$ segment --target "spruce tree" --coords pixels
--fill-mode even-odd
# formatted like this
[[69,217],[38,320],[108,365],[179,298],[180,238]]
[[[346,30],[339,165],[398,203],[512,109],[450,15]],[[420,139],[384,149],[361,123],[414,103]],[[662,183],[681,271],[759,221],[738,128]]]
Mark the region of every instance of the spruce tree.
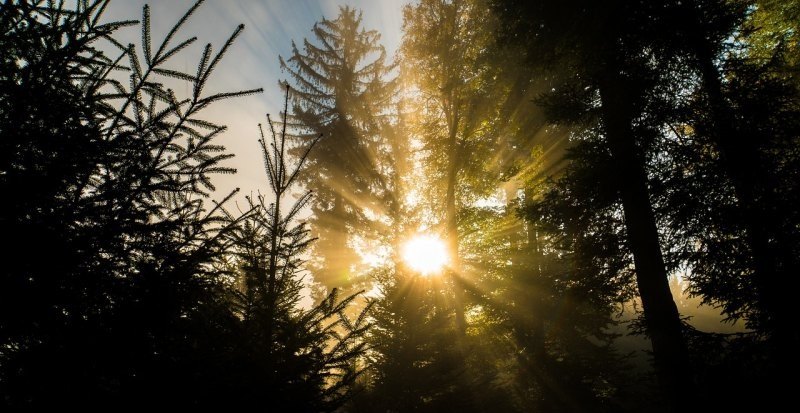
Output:
[[363,281],[353,271],[359,260],[353,245],[355,235],[371,240],[377,237],[376,232],[384,231],[381,220],[398,207],[389,173],[395,168],[391,158],[397,154],[389,141],[396,93],[395,81],[390,78],[394,67],[387,62],[386,51],[379,43],[380,35],[376,30],[363,30],[361,13],[349,7],[341,7],[335,20],[324,19],[313,26],[316,43],[304,40],[302,52],[293,42],[292,55],[287,60],[281,59],[281,65],[294,85],[292,122],[303,129],[295,138],[302,143],[299,152],[320,133],[323,137],[308,158],[308,173],[302,173],[299,180],[316,192],[316,200],[312,207],[314,232],[319,239],[314,248],[318,261],[314,263],[316,280],[329,289],[338,287],[348,289]]
[[[748,19],[746,4],[711,1],[695,1],[676,5],[675,18],[664,20],[681,29],[680,33],[665,39],[667,53],[686,56],[685,61],[700,81],[693,85],[695,91],[687,117],[675,123],[692,126],[683,136],[711,146],[717,157],[715,168],[723,173],[722,179],[728,184],[736,208],[727,215],[728,227],[735,227],[746,248],[736,261],[745,264],[741,272],[750,273],[748,281],[736,276],[722,276],[734,283],[745,283],[758,297],[744,298],[750,294],[744,289],[737,294],[742,300],[728,301],[726,311],[736,317],[745,314],[750,326],[767,334],[784,359],[790,358],[799,336],[791,329],[789,298],[783,295],[782,280],[800,268],[794,252],[798,246],[797,222],[793,212],[797,185],[784,177],[796,176],[796,156],[793,149],[798,139],[796,116],[798,108],[798,91],[796,81],[785,71],[793,65],[789,52],[792,27],[778,17],[766,28],[753,27],[754,19],[764,19],[772,6],[769,2],[756,2],[760,11]],[[762,42],[773,36],[777,44],[766,53]],[[707,297],[721,298],[724,294],[717,294],[703,286]],[[793,13],[790,3],[782,7],[789,16]],[[729,44],[732,37],[737,38],[739,44]],[[743,312],[746,301],[752,306]]]
[[366,316],[367,308],[351,320],[344,312],[359,295],[339,298],[338,290],[334,289],[316,305],[306,309],[302,306],[305,269],[303,257],[314,240],[306,223],[298,221],[297,217],[311,201],[313,192],[307,189],[292,203],[285,202],[299,182],[299,175],[322,136],[311,142],[296,160],[287,155],[292,146],[287,123],[289,90],[287,86],[282,124],[277,127],[268,117],[268,134],[261,133],[260,144],[271,193],[248,198],[248,211],[239,219],[241,223],[232,234],[235,256],[234,262],[236,278],[232,292],[232,306],[240,319],[244,336],[240,344],[240,361],[254,363],[254,368],[246,369],[242,376],[235,379],[238,388],[237,403],[248,405],[259,403],[266,388],[271,394],[270,407],[280,410],[316,411],[334,411],[350,398],[360,368],[358,364],[366,345],[362,337],[367,330]]
[[471,392],[474,388],[468,385],[476,379],[469,373],[460,349],[464,342],[453,321],[453,315],[443,290],[448,289],[440,277],[424,277],[401,265],[384,268],[373,273],[379,281],[381,296],[375,299],[370,315],[373,325],[367,336],[370,349],[367,354],[370,365],[366,374],[365,393],[355,400],[354,406],[357,411],[393,410],[431,412],[454,409],[461,411],[481,411],[480,407],[473,402],[479,397]]
[[[219,100],[256,93],[260,90],[206,94],[203,87],[243,27],[238,27],[217,54],[209,44],[202,52],[196,72],[186,73],[169,69],[169,62],[197,38],[175,41],[180,29],[199,7],[199,1],[174,25],[161,42],[154,43],[150,33],[150,11],[143,9],[141,49],[115,41],[115,30],[138,23],[134,21],[100,23],[107,1],[65,3],[20,1],[2,3],[2,74],[0,78],[0,130],[2,150],[0,189],[16,195],[2,204],[2,231],[16,241],[3,251],[4,268],[0,278],[1,402],[12,407],[83,405],[191,401],[213,399],[220,366],[210,361],[216,350],[210,337],[226,336],[225,326],[212,322],[226,319],[219,273],[212,265],[226,250],[224,234],[232,229],[215,208],[205,208],[213,174],[234,172],[223,163],[232,156],[216,141],[225,128],[202,119],[200,112]],[[192,84],[190,96],[179,97],[163,83],[175,79]]]
[[[677,31],[654,38],[666,60],[673,62],[673,108],[667,116],[670,131],[664,139],[664,155],[658,165],[670,233],[676,235],[673,245],[683,263],[689,268],[690,292],[719,307],[730,320],[743,320],[764,342],[749,337],[742,340],[753,354],[767,353],[767,361],[753,370],[762,372],[750,375],[746,366],[729,377],[777,377],[796,368],[798,360],[793,352],[799,338],[790,320],[791,299],[782,282],[798,270],[797,251],[800,239],[797,229],[797,140],[799,136],[797,118],[799,91],[791,68],[796,63],[790,51],[794,47],[791,17],[796,6],[789,2],[779,6],[770,2],[691,1],[674,3],[658,16],[664,27],[679,27]],[[752,387],[780,389],[779,383],[757,378]],[[755,390],[755,397],[772,397]],[[773,394],[786,394],[780,390],[772,390]],[[708,378],[709,385],[719,380]],[[732,351],[731,358],[741,357]]]

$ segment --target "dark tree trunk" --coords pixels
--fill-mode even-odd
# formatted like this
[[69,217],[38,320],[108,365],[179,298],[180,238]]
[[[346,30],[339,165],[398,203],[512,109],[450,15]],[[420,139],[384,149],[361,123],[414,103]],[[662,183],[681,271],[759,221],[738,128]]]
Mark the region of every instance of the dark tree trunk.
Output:
[[622,202],[628,244],[634,259],[638,290],[642,303],[647,331],[652,345],[656,371],[664,395],[674,411],[693,397],[693,383],[686,342],[683,335],[680,317],[669,287],[668,277],[660,248],[659,237],[654,214],[651,206],[643,158],[638,152],[632,125],[633,113],[630,86],[614,67],[605,72],[600,85],[603,123],[613,161],[616,166],[616,182]]
[[348,245],[348,227],[346,222],[349,218],[346,208],[344,196],[336,192],[333,197],[331,210],[325,212],[325,218],[320,220],[318,224],[321,228],[321,236],[324,230],[324,237],[320,236],[321,241],[317,247],[324,258],[324,268],[321,279],[329,291],[338,287],[342,293],[348,293],[353,290],[354,281],[350,275],[350,266],[354,262],[353,251]]

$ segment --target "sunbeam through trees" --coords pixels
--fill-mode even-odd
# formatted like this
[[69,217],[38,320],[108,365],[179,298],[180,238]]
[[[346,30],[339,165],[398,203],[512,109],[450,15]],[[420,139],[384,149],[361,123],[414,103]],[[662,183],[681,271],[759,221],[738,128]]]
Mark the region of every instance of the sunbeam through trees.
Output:
[[[236,1],[158,2],[8,0],[0,4],[0,229],[5,238],[0,255],[0,408],[10,411],[55,409],[210,408],[299,412],[663,412],[791,409],[798,365],[799,328],[792,326],[792,283],[800,267],[800,0],[682,0],[654,2],[564,0]],[[258,153],[264,164],[249,165]]]

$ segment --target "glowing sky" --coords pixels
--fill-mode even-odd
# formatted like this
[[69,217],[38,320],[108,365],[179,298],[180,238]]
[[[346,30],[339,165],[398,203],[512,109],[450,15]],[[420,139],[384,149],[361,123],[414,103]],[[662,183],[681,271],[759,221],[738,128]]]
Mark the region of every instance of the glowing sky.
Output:
[[[235,176],[217,176],[213,181],[217,187],[217,198],[238,186],[246,193],[267,189],[267,184],[260,153],[257,145],[258,131],[257,124],[266,122],[265,114],[269,113],[276,117],[282,105],[282,92],[277,88],[278,81],[286,78],[280,71],[278,56],[290,57],[292,39],[300,46],[304,38],[313,39],[312,25],[324,17],[333,19],[337,16],[339,6],[347,5],[363,11],[363,26],[367,29],[377,29],[382,35],[382,43],[392,57],[400,43],[402,20],[402,6],[408,1],[398,0],[207,0],[184,28],[176,40],[183,40],[192,36],[198,37],[195,47],[173,62],[175,68],[187,70],[192,73],[199,59],[201,47],[210,42],[217,51],[239,23],[245,24],[245,29],[214,74],[206,93],[247,89],[262,87],[266,91],[260,95],[225,101],[209,108],[205,118],[228,125],[229,129],[217,142],[224,145],[237,156],[229,163],[239,170]],[[104,19],[109,20],[141,19],[143,5],[150,4],[153,42],[158,41],[194,2],[187,0],[112,0]],[[128,28],[118,33],[123,43],[134,43],[140,51],[139,28]],[[177,87],[175,92],[184,93]]]

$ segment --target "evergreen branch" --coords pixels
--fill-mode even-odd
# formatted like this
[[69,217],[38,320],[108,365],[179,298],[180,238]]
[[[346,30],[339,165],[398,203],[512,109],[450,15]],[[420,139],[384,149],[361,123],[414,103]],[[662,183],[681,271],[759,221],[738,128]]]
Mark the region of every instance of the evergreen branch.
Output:
[[231,35],[225,43],[221,49],[216,55],[209,65],[203,76],[207,78],[222,58],[238,36],[240,35],[244,28],[244,24],[240,24]]
[[241,91],[234,92],[218,93],[198,100],[198,108],[202,108],[213,102],[224,99],[236,97],[242,97],[264,92],[262,87],[257,89],[253,89]]
[[142,27],[142,40],[144,56],[146,62],[149,66],[152,65],[151,43],[150,26],[151,28],[150,19],[150,10],[149,5],[146,4],[143,8]]
[[143,80],[142,71],[135,49],[135,47],[132,43],[127,46],[127,53],[129,60],[131,68],[135,77],[131,87],[132,93],[135,93],[136,89],[133,85]]
[[182,42],[173,48],[159,56],[158,55],[158,59],[154,60],[156,65],[161,64],[165,62],[170,58],[184,49],[195,42],[198,38],[196,36],[188,39]]
[[266,144],[265,137],[261,124],[258,124],[261,137],[258,142],[260,146],[262,152],[262,156],[266,167],[269,180],[270,187],[274,189],[277,188],[277,172],[275,166],[267,148]]
[[174,36],[183,25],[189,18],[199,7],[203,2],[205,0],[198,0],[179,20],[171,29],[165,37],[155,55],[154,60],[162,61],[161,56],[164,51]]
[[283,218],[287,222],[293,220],[298,213],[302,210],[313,197],[313,191],[308,191],[298,199],[290,210]]
[[306,161],[310,152],[317,143],[322,139],[323,135],[321,134],[314,138],[301,156],[298,162],[298,165],[291,175],[287,181],[286,186],[290,186],[297,176],[303,165]]
[[209,60],[211,58],[212,48],[210,43],[205,46],[205,47],[199,63],[195,77],[196,79],[194,89],[194,95],[196,100],[200,95],[200,93],[204,84],[205,80],[203,76],[204,73]]
[[178,71],[169,69],[165,69],[157,67],[153,67],[152,70],[154,73],[173,78],[187,81],[194,82],[197,80],[194,76]]

